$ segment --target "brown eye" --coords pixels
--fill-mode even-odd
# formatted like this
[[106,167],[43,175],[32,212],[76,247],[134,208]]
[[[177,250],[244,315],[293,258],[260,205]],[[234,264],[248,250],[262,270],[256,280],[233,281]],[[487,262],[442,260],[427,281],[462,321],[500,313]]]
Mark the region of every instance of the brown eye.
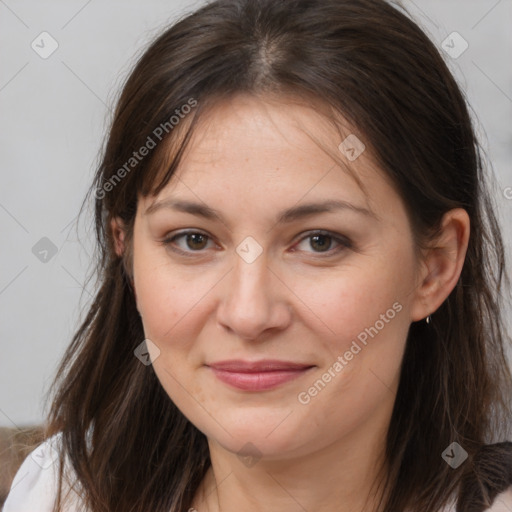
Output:
[[353,247],[351,241],[342,235],[325,231],[315,231],[317,232],[312,232],[308,235],[303,237],[293,249],[294,253],[297,250],[307,253],[311,253],[324,256],[329,256],[337,254],[344,250],[349,249]]
[[212,240],[211,237],[203,233],[195,231],[185,231],[187,232],[182,232],[169,237],[162,242],[164,246],[179,254],[188,255],[193,255],[193,253],[203,253],[205,249],[208,249],[215,245]]
[[310,241],[310,246],[317,252],[323,252],[328,251],[331,247],[333,240],[331,236],[320,234],[321,235],[316,235],[309,237]]
[[200,250],[205,248],[207,244],[208,240],[208,236],[198,233],[190,233],[186,235],[186,241],[187,247],[193,250]]

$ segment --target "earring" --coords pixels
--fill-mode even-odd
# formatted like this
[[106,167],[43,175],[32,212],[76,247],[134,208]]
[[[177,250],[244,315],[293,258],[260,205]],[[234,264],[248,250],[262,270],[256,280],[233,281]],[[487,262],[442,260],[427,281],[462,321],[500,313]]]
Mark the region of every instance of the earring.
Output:
[[425,320],[426,324],[430,324],[431,322],[431,315],[428,315]]

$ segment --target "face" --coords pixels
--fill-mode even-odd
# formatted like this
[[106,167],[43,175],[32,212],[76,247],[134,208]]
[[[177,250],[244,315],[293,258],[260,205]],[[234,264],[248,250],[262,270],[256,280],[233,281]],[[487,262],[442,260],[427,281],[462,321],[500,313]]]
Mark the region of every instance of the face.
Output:
[[[345,128],[341,136],[319,113],[305,106],[241,96],[219,105],[202,119],[177,173],[157,197],[140,198],[133,233],[133,271],[137,302],[146,337],[160,350],[152,365],[165,391],[189,420],[211,440],[229,451],[237,452],[249,443],[263,456],[281,458],[303,455],[327,448],[360,432],[385,429],[390,419],[413,303],[418,264],[407,214],[400,197],[373,162],[368,149],[354,160],[355,153],[337,148],[351,130]],[[364,192],[352,175],[356,174],[364,187]],[[334,161],[326,147],[338,154]]]

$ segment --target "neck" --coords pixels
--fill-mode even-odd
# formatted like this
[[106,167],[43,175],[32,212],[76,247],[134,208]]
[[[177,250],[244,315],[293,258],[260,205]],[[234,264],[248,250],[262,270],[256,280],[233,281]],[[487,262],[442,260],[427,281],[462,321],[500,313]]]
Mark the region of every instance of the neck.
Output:
[[264,458],[247,468],[236,454],[229,452],[213,441],[209,440],[212,465],[209,470],[194,501],[194,508],[199,512],[261,512],[279,512],[286,510],[325,512],[377,512],[381,492],[377,483],[385,474],[384,452],[386,428],[375,429],[375,424],[362,425],[349,435],[322,449],[309,454],[280,460],[269,460]]

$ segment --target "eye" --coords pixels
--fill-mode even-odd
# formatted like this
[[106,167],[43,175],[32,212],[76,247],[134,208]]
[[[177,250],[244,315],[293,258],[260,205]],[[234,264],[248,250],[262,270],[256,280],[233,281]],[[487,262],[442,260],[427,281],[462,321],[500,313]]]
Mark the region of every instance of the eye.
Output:
[[[291,248],[292,253],[298,250],[307,252],[311,252],[307,249],[312,249],[313,252],[322,255],[331,256],[338,253],[347,248],[351,248],[352,244],[347,238],[327,231],[312,231]],[[202,232],[189,230],[171,236],[162,241],[162,244],[177,253],[189,256],[193,253],[200,253],[207,249],[216,246],[210,236]]]
[[192,252],[200,252],[208,246],[208,242],[213,243],[210,237],[202,232],[194,231],[188,231],[184,232],[181,232],[163,240],[163,245],[167,246],[173,251],[184,254],[189,254]]
[[308,247],[316,253],[323,253],[329,255],[336,254],[344,249],[352,247],[351,241],[340,235],[336,235],[327,231],[315,231],[302,238],[299,243],[294,246],[293,250],[299,249],[308,252]]

